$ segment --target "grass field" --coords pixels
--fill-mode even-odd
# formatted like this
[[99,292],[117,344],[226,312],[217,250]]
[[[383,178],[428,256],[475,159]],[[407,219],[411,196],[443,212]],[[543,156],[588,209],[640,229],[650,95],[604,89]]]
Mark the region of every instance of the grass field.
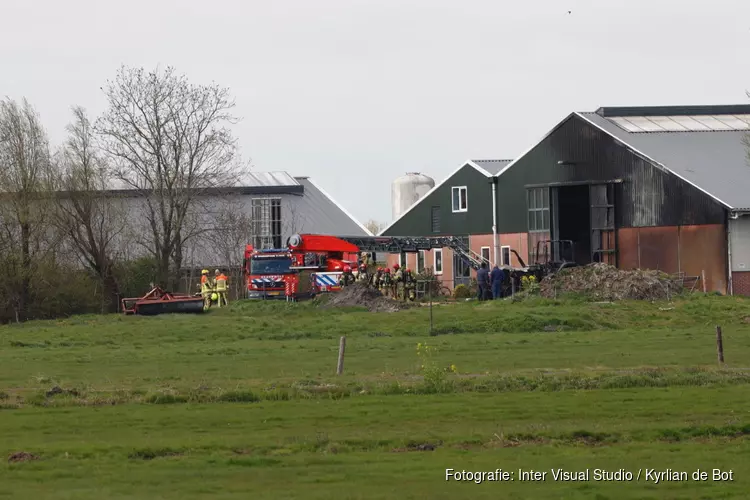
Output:
[[[750,301],[738,298],[696,296],[665,303],[592,304],[574,300],[449,304],[434,307],[432,337],[427,307],[393,313],[321,309],[312,304],[242,302],[201,316],[180,315],[152,317],[89,316],[0,327],[0,451],[7,457],[23,451],[37,459],[6,461],[0,468],[0,498],[322,498],[748,498],[750,477]],[[513,480],[483,482],[446,480],[446,469],[512,472]],[[594,470],[633,472],[633,481],[595,481]],[[555,481],[551,470],[590,471],[589,481]],[[688,472],[688,480],[655,482],[646,470]],[[717,367],[715,325],[723,326],[726,366]],[[339,336],[347,336],[344,376],[335,376]],[[520,481],[519,470],[547,472],[543,481]],[[713,481],[713,468],[732,473],[732,480]],[[696,470],[707,471],[707,480],[691,480]]]

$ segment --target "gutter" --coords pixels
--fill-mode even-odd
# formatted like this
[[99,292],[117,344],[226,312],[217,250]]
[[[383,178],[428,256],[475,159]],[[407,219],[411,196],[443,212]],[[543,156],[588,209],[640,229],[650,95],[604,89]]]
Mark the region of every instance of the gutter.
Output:
[[727,286],[727,295],[733,295],[732,272],[733,265],[732,264],[732,251],[731,236],[732,232],[731,229],[733,220],[737,220],[739,218],[740,214],[735,211],[730,211],[727,223],[727,271],[728,271],[727,275],[728,279]]
[[492,226],[493,238],[493,266],[499,266],[499,245],[497,229],[497,184],[498,178],[495,176],[493,176],[490,181],[492,185],[492,211],[493,209],[492,218],[493,222]]

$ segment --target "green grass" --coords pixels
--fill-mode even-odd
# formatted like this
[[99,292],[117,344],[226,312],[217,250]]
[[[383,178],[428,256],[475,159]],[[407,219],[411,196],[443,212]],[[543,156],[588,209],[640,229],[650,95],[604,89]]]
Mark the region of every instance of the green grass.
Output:
[[[432,336],[427,307],[393,313],[320,309],[311,303],[241,303],[201,316],[181,315],[152,317],[86,316],[0,327],[0,453],[28,452],[39,459],[0,465],[0,498],[548,498],[746,498],[750,487],[750,332],[750,300],[710,296],[682,298],[671,304],[639,302],[593,304],[575,300],[445,304],[434,307]],[[549,471],[560,468],[567,470],[600,469],[708,471],[708,482],[555,482]],[[445,482],[445,468],[476,471],[531,469],[548,472],[545,482]],[[334,375],[340,335],[348,336],[344,376]],[[715,325],[723,326],[726,366],[717,367]],[[437,349],[423,373],[417,342]],[[733,471],[734,482],[711,481],[713,468]],[[442,370],[455,364],[457,374]]]

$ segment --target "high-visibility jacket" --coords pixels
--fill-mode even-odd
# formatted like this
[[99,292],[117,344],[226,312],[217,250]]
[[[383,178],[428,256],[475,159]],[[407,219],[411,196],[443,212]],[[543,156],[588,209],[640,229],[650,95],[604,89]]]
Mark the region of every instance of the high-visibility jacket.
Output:
[[209,278],[205,275],[204,274],[201,278],[201,292],[203,293],[207,293],[212,291],[212,286]]
[[218,277],[217,276],[215,281],[216,285],[216,291],[219,292],[223,292],[227,291],[227,277],[222,273]]

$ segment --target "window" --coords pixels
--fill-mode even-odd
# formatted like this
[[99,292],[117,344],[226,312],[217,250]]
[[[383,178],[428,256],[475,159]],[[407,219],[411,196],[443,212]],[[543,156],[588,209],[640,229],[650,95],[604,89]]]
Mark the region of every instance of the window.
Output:
[[443,270],[443,249],[434,249],[434,274],[439,275],[437,274],[442,274]]
[[501,265],[504,266],[510,266],[510,257],[511,253],[510,250],[510,246],[502,246],[501,249]]
[[431,214],[432,232],[435,233],[440,233],[440,206],[433,206],[431,210]]
[[463,186],[459,187],[452,187],[452,212],[466,212],[468,208],[467,207],[467,187]]
[[281,198],[255,198],[251,200],[252,222],[253,246],[260,249],[275,248],[281,248],[282,244],[282,235]]
[[528,190],[527,194],[528,216],[528,226],[529,232],[544,232],[549,231],[550,227],[549,196],[549,192],[548,188],[535,188]]
[[425,250],[419,250],[417,255],[417,259],[416,272],[420,273],[424,272],[425,266]]
[[[531,263],[539,263],[539,257],[545,250],[546,246],[542,242],[549,239],[550,227],[549,188],[544,187],[542,188],[532,188],[527,191],[528,219],[528,225],[529,231],[528,240],[529,258]],[[536,255],[538,251],[540,255]]]
[[482,259],[489,264],[490,262],[490,247],[481,247],[480,251]]
[[404,268],[405,266],[405,255],[404,253],[400,253],[398,263],[400,268]]

